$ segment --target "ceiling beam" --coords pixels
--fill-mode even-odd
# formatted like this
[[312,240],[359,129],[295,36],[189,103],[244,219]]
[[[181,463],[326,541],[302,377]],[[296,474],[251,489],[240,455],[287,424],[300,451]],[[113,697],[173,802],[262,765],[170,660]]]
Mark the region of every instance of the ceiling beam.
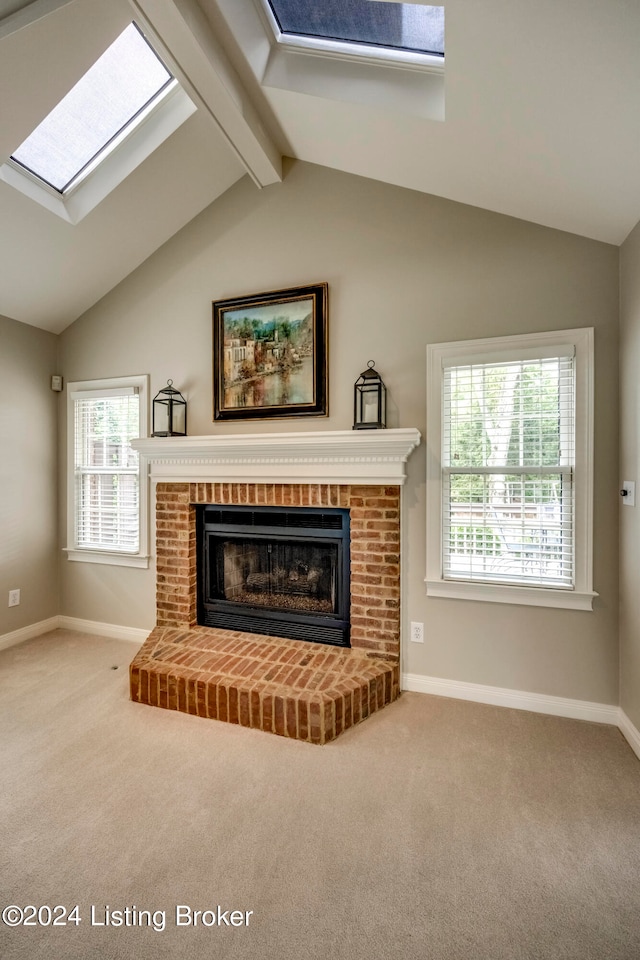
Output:
[[256,184],[262,187],[282,180],[282,157],[261,119],[245,88],[196,0],[130,0],[141,26],[150,31],[152,41],[160,46],[158,50],[196,104],[209,115]]

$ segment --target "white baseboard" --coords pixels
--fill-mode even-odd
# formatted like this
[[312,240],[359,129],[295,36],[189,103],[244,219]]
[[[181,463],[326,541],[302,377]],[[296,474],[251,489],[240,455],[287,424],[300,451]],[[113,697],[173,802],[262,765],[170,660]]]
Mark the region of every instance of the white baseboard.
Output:
[[401,680],[401,688],[405,690],[501,706],[564,717],[608,724],[619,725],[620,711],[618,706],[590,702],[503,688],[404,673]]
[[67,629],[141,644],[146,640],[152,628],[135,628],[63,616],[55,616],[4,635],[0,636],[0,650],[8,648],[56,629]]
[[[610,724],[618,727],[636,755],[640,758],[640,732],[619,706],[611,705],[471,683],[404,673],[401,678],[401,688],[404,690],[542,713],[557,716]],[[56,629],[67,629],[142,644],[147,638],[151,629],[129,627],[64,616],[56,616],[0,636],[0,651]]]
[[59,616],[58,628],[66,629],[93,634],[100,636],[130,641],[140,644],[146,640],[152,629],[135,628],[64,616]]
[[640,758],[640,732],[633,724],[621,708],[619,708],[619,717],[617,725],[625,738],[636,755]]
[[45,620],[41,621],[0,636],[0,650],[8,648],[51,631],[57,629],[59,625],[59,617],[55,616]]

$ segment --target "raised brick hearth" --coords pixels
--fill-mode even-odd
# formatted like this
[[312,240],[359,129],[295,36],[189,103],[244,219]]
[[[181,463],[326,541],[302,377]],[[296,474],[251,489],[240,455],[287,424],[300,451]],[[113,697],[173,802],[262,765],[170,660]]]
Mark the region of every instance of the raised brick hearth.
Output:
[[291,640],[198,627],[185,630],[168,627],[156,627],[131,665],[131,698],[135,701],[176,710],[202,717],[230,722],[318,744],[327,742],[396,698],[399,692],[398,663],[378,660],[357,652]]
[[[177,469],[166,467],[156,475],[157,625],[130,666],[131,696],[134,701],[234,723],[314,743],[326,743],[399,696],[400,628],[400,493],[404,475],[396,470],[397,483],[375,483],[317,482],[182,482],[171,474]],[[195,505],[204,504],[342,508],[350,512],[351,592],[351,649],[345,649],[303,641],[209,628],[197,625]],[[149,447],[165,452],[155,441],[139,441],[141,451],[149,457]],[[168,456],[156,455],[163,464],[176,463]],[[405,458],[417,441],[413,437]],[[287,457],[287,473],[291,472],[291,459]],[[349,446],[358,448],[358,437]]]

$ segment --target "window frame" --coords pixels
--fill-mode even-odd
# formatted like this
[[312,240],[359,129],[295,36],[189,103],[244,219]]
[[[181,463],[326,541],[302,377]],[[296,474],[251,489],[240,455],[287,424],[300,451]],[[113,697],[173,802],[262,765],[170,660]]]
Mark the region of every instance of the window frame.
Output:
[[325,57],[378,65],[388,65],[426,72],[443,73],[446,53],[442,54],[413,51],[379,45],[327,38],[310,35],[283,32],[268,0],[258,0],[259,6],[277,44],[296,52]]
[[[425,580],[427,596],[474,600],[592,611],[593,599],[598,596],[593,590],[593,482],[594,364],[594,328],[576,328],[542,333],[459,341],[427,345],[427,568]],[[561,348],[571,346],[575,349],[575,433],[574,580],[573,589],[459,579],[443,579],[443,486],[442,445],[444,408],[443,404],[444,364],[483,363],[517,359],[533,350]]]
[[155,45],[133,20],[152,50],[171,74],[173,78],[72,180],[62,193],[29,169],[10,157],[0,164],[0,179],[53,214],[74,226],[80,222],[122,183],[141,164],[157,150],[197,109],[175,76],[165,57],[160,55]]
[[386,58],[372,58],[370,49],[355,56],[353,49],[342,51],[318,49],[290,44],[283,40],[278,28],[276,33],[264,0],[253,0],[245,5],[233,0],[216,0],[222,15],[245,52],[253,75],[264,90],[274,89],[339,102],[348,102],[438,122],[445,121],[445,58],[437,57],[438,62],[426,65],[391,61]]
[[139,397],[139,438],[149,437],[149,375],[133,376],[69,382],[66,386],[67,394],[67,546],[63,549],[69,560],[123,566],[148,568],[150,559],[149,548],[149,488],[148,471],[141,456],[138,461],[139,493],[139,536],[138,551],[134,553],[120,550],[93,549],[79,546],[76,540],[75,423],[75,400],[95,391],[122,391],[123,395],[135,389]]

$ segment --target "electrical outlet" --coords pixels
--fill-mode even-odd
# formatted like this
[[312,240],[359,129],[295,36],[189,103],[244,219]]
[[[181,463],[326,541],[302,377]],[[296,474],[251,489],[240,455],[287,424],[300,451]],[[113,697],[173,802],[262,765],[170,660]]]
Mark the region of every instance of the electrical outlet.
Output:
[[424,624],[421,622],[411,622],[410,634],[410,638],[412,642],[420,643],[424,643]]
[[20,604],[20,589],[14,589],[14,590],[9,591],[8,607],[16,606]]

